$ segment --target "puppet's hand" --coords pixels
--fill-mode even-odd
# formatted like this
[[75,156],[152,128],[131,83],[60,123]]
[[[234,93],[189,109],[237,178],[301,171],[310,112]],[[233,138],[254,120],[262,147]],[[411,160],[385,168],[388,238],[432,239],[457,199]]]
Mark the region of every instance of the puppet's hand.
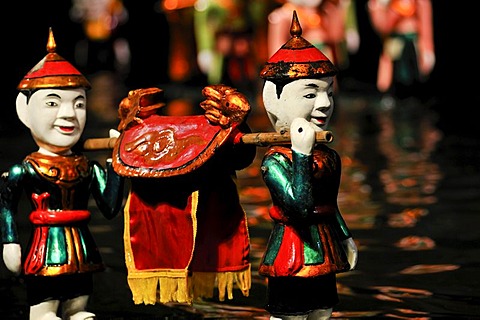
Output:
[[204,88],[202,92],[206,99],[199,104],[205,111],[205,116],[212,124],[219,125],[223,128],[227,128],[242,123],[250,111],[250,104],[245,96],[234,88],[223,85],[211,85]]
[[165,106],[164,100],[164,90],[153,87],[151,88],[146,88],[131,90],[128,92],[128,96],[122,99],[119,105],[118,114],[119,114],[120,122],[117,128],[120,131],[125,130],[130,127],[143,122],[143,119],[145,119],[152,115],[157,113],[159,109]]
[[3,260],[7,269],[16,275],[19,275],[21,271],[21,248],[20,244],[14,243],[8,243],[3,245]]
[[347,49],[349,53],[354,54],[358,52],[360,44],[360,37],[359,32],[355,29],[350,28],[345,31],[345,35],[346,39]]
[[421,60],[420,67],[422,74],[427,75],[429,75],[432,71],[435,65],[436,60],[435,57],[435,53],[432,51],[423,51],[421,55]]
[[290,133],[292,146],[292,150],[307,155],[313,154],[312,153],[315,143],[316,134],[315,130],[315,126],[304,118],[297,118],[292,121],[290,128]]
[[344,248],[347,255],[347,258],[349,262],[350,266],[350,270],[354,269],[357,263],[358,259],[358,250],[356,245],[353,239],[350,237],[342,242],[342,244]]
[[121,134],[120,132],[114,129],[110,129],[109,132],[109,138],[119,138]]
[[197,55],[197,60],[198,66],[201,71],[204,75],[209,73],[211,69],[215,59],[214,55],[215,55],[213,51],[209,49],[205,49],[200,51]]

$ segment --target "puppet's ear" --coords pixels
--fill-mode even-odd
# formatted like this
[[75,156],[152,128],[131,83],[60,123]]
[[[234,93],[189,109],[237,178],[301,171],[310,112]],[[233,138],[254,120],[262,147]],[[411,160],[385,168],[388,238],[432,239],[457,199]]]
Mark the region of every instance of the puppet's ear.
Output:
[[27,96],[21,92],[17,95],[16,104],[16,109],[18,117],[26,127],[30,128],[30,124],[28,112]]

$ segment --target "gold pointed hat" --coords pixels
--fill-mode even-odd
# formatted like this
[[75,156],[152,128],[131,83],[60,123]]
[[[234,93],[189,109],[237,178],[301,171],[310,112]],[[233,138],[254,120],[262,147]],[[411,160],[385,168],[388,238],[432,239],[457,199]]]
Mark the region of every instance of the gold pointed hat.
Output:
[[336,75],[337,69],[333,64],[319,49],[302,37],[302,29],[298,20],[296,11],[293,11],[293,16],[290,31],[291,37],[266,63],[260,73],[261,78],[275,82],[304,78],[319,78]]
[[47,44],[47,55],[30,70],[20,82],[17,88],[20,91],[36,89],[55,88],[75,88],[82,87],[88,89],[92,88],[89,81],[71,64],[62,57],[56,53],[56,45],[51,27],[49,29],[49,34]]

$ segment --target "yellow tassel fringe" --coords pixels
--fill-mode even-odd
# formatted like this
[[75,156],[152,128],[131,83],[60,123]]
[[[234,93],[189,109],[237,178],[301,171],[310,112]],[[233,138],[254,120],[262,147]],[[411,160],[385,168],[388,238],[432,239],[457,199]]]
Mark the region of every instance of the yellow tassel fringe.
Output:
[[251,285],[251,266],[242,271],[234,272],[194,272],[191,277],[174,275],[167,272],[160,272],[154,276],[151,274],[147,276],[146,273],[128,276],[128,283],[133,296],[133,300],[135,304],[148,304],[176,302],[181,303],[192,304],[194,300],[198,300],[204,298],[213,298],[215,286],[218,288],[218,297],[220,301],[224,301],[226,297],[231,301],[233,298],[233,290],[235,286],[238,287],[244,296],[248,296]]

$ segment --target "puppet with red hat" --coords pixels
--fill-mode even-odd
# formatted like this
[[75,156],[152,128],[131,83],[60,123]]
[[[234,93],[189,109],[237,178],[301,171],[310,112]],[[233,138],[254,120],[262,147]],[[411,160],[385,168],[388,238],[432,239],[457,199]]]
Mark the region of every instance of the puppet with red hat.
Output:
[[338,302],[336,283],[336,274],[354,269],[357,261],[357,248],[339,210],[337,199],[341,176],[341,160],[337,152],[324,144],[317,144],[315,138],[316,132],[326,129],[333,112],[333,84],[336,68],[324,54],[301,36],[302,30],[294,10],[290,32],[292,36],[266,63],[260,75],[265,81],[263,89],[263,100],[269,119],[277,132],[290,132],[291,146],[271,146],[264,156],[261,167],[264,181],[270,192],[272,199],[270,215],[274,223],[273,229],[259,268],[259,274],[268,278],[267,302],[266,309],[271,313],[271,319],[329,319],[333,308]]
[[[104,267],[97,247],[88,226],[92,214],[88,211],[90,194],[94,198],[102,214],[110,220],[119,212],[122,204],[124,179],[117,175],[108,161],[105,170],[97,161],[91,161],[85,156],[72,150],[82,135],[86,121],[86,92],[90,87],[90,83],[74,66],[57,54],[53,33],[50,28],[47,46],[47,55],[28,72],[18,85],[19,92],[16,103],[18,117],[30,131],[39,149],[25,157],[22,162],[11,166],[2,176],[3,182],[0,192],[0,233],[3,246],[3,260],[8,270],[24,278],[30,312],[29,319],[95,319],[95,314],[85,311],[93,286],[93,272],[102,271]],[[16,222],[21,195],[24,191],[32,208],[28,217],[32,227],[32,234],[27,246],[22,249]]]

